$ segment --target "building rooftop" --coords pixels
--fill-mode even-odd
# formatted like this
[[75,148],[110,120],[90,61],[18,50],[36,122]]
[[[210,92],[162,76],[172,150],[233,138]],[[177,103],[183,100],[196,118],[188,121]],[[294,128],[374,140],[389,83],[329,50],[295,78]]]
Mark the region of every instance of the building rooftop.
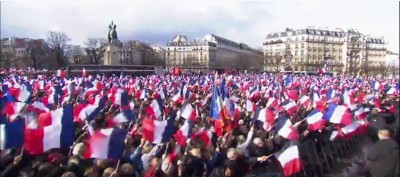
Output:
[[366,43],[377,44],[385,44],[385,41],[383,39],[377,38],[366,38]]
[[25,48],[26,46],[26,44],[25,39],[19,38],[15,38],[14,41],[14,47],[17,48]]
[[344,37],[346,34],[343,30],[339,29],[333,30],[321,29],[317,29],[310,27],[306,27],[308,28],[301,29],[297,29],[295,30],[287,28],[283,32],[279,32],[271,33],[267,34],[267,39],[272,38],[284,37],[301,35],[305,34],[312,35],[321,36],[340,37]]

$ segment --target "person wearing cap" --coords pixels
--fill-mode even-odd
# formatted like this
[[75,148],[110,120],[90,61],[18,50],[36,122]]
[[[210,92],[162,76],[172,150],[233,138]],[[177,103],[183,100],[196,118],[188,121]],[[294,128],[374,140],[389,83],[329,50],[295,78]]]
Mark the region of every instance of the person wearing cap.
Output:
[[399,177],[399,155],[398,157],[399,151],[399,145],[394,140],[390,138],[390,131],[387,127],[379,129],[378,134],[379,140],[373,146],[367,156],[368,164],[371,176],[374,177]]

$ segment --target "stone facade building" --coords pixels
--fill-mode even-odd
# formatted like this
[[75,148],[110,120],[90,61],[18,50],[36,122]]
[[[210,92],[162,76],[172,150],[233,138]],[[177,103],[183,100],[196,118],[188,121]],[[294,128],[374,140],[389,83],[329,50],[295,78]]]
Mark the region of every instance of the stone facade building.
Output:
[[353,29],[346,31],[338,28],[334,30],[324,29],[317,29],[312,27],[295,30],[287,28],[284,32],[271,33],[267,35],[266,40],[263,44],[264,61],[265,65],[265,70],[270,71],[294,70],[295,71],[314,71],[325,66],[328,71],[341,72],[350,72],[355,73],[361,70],[364,65],[371,64],[379,64],[383,62],[385,57],[386,45],[383,39],[372,38],[361,33]]
[[225,68],[246,69],[259,67],[258,61],[262,61],[262,55],[261,51],[258,51],[249,47],[245,44],[236,42],[213,34],[207,34],[200,40],[190,40],[184,35],[178,35],[172,40],[167,43],[166,52],[166,64],[168,68],[176,66],[190,68]]

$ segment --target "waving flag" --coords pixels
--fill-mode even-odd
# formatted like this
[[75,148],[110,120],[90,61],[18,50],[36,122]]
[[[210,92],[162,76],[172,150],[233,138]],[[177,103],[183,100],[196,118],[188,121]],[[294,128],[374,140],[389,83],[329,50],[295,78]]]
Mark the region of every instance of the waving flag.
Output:
[[267,108],[263,108],[265,109],[257,110],[254,115],[255,116],[254,119],[257,120],[261,121],[263,124],[263,129],[267,131],[270,131],[275,122],[276,117],[277,119],[277,114],[276,114],[272,111]]
[[185,122],[179,130],[174,134],[174,138],[181,147],[184,147],[186,144],[187,139],[190,138],[192,133],[191,133],[193,126],[193,125],[192,121],[188,119]]
[[57,118],[52,116],[51,125],[43,127],[39,127],[38,129],[26,129],[25,132],[24,144],[25,148],[29,154],[42,154],[47,151],[54,148],[70,148],[74,141],[75,135],[75,129],[73,121],[72,114],[73,110],[72,105],[69,104],[59,111],[63,113],[62,117]]
[[123,152],[124,151],[125,143],[124,141],[128,132],[127,131],[126,129],[112,128],[108,128],[106,129],[102,129],[98,131],[97,131],[90,137],[89,153],[88,153],[90,158],[107,159],[120,159]]
[[298,108],[296,103],[294,101],[288,100],[286,100],[280,104],[280,109],[282,109],[286,111],[289,115],[291,115],[296,112]]
[[297,141],[299,137],[297,130],[293,127],[291,121],[285,117],[279,117],[274,127],[275,131],[276,132],[281,136],[289,140],[293,140]]
[[21,148],[23,147],[24,137],[24,129],[25,123],[24,119],[18,119],[14,121],[10,122],[3,117],[0,118],[3,119],[3,123],[0,124],[0,150],[2,150],[14,148]]
[[190,103],[188,103],[184,105],[181,111],[181,117],[182,117],[188,120],[195,121],[197,116],[196,110],[194,109]]
[[214,86],[213,89],[211,104],[210,111],[210,117],[216,120],[224,119],[223,118],[223,105],[222,100],[219,95],[218,91],[217,86]]
[[316,109],[314,109],[311,113],[310,112],[306,118],[306,120],[308,124],[308,129],[313,131],[318,130],[319,130],[325,126],[327,120],[323,119],[323,113]]
[[296,145],[294,145],[274,154],[275,157],[277,158],[281,165],[283,169],[284,176],[287,177],[292,175],[301,171],[301,162],[299,154],[298,146]]
[[162,100],[154,99],[151,103],[151,104],[147,106],[144,110],[148,115],[152,117],[152,119],[162,120],[163,112],[162,102],[161,104],[160,101]]
[[68,122],[73,121],[73,107],[71,104],[67,104],[64,108],[60,108],[52,111],[40,114],[38,118],[38,123],[39,127],[44,127],[49,126],[55,124],[60,124],[64,122]]
[[168,120],[160,121],[159,120],[145,119],[142,124],[143,132],[143,138],[155,144],[157,144],[163,142],[169,141],[169,138],[173,135],[173,131],[174,129],[173,124],[175,120],[174,118],[170,117]]
[[131,110],[130,109],[126,109],[116,115],[112,118],[107,120],[108,127],[114,127],[118,126],[123,123],[130,122],[134,120],[134,116]]
[[31,95],[29,91],[24,88],[8,88],[8,93],[11,95],[17,100],[21,102],[25,102],[29,99],[30,95]]
[[228,118],[232,116],[233,112],[233,108],[230,102],[228,89],[225,86],[225,78],[223,78],[220,89],[221,98],[223,102],[223,113],[225,118]]
[[16,116],[25,108],[27,104],[20,102],[6,102],[4,108],[2,108],[2,114],[4,114],[15,117]]
[[352,122],[352,115],[349,111],[347,107],[341,105],[337,105],[332,103],[330,103],[328,107],[326,112],[325,112],[323,117],[331,123],[348,125],[349,124]]
[[311,105],[311,101],[310,97],[309,97],[305,95],[301,97],[299,101],[300,105],[301,105],[306,108],[307,108]]
[[246,110],[249,112],[253,112],[257,109],[256,108],[255,104],[251,101],[247,99],[246,102]]
[[58,77],[65,78],[66,76],[66,72],[63,70],[57,70],[56,73],[56,77]]

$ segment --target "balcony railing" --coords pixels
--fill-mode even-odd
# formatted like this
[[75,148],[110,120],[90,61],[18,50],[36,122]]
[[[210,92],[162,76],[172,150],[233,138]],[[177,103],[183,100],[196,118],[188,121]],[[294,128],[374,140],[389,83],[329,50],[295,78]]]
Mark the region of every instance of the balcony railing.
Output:
[[320,43],[335,44],[342,44],[345,42],[339,41],[335,41],[320,39],[321,40],[315,39],[307,39],[304,41],[309,42]]
[[281,44],[284,42],[282,40],[278,40],[276,41],[264,42],[263,45],[268,45],[277,44]]

